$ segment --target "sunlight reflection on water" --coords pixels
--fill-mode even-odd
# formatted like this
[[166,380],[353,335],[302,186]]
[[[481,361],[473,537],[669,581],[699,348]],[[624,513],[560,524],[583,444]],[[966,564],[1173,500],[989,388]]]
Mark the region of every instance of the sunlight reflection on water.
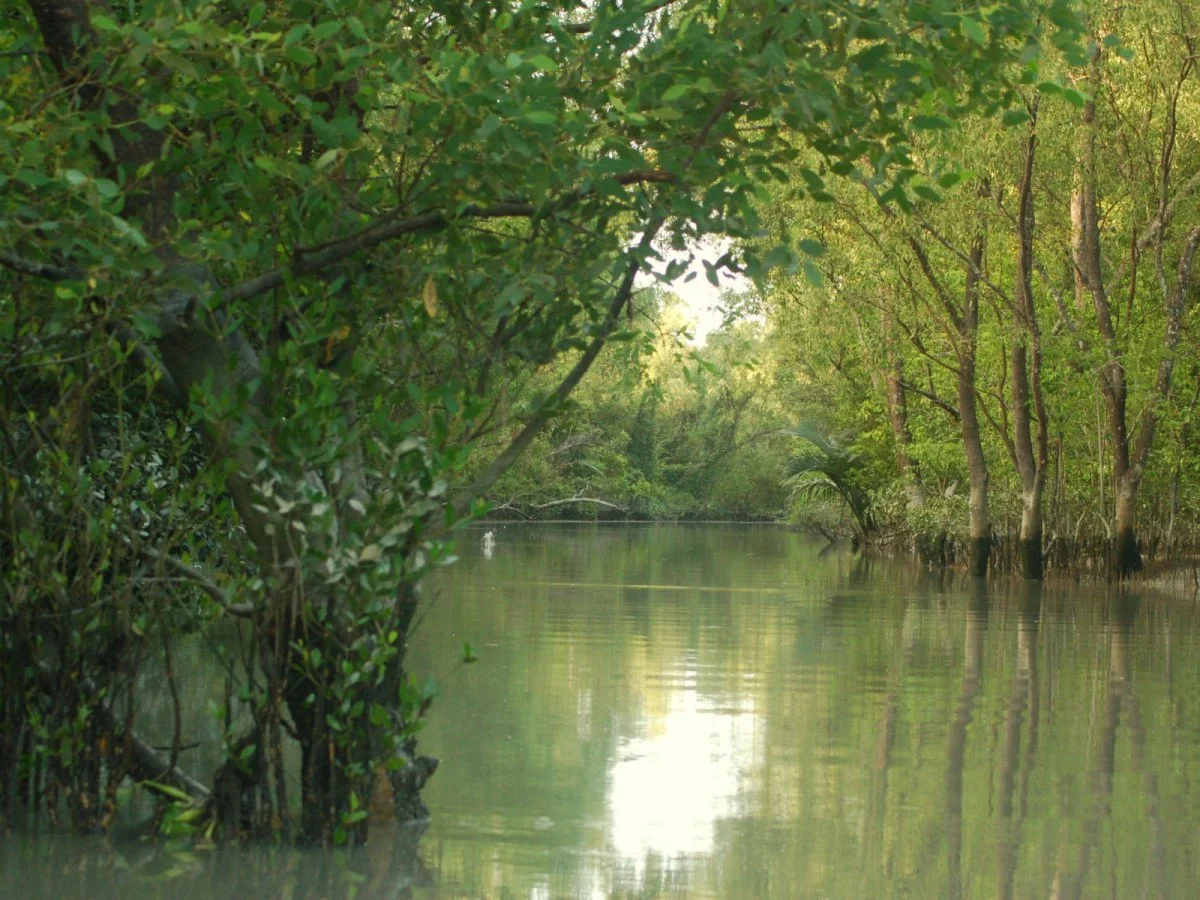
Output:
[[614,853],[632,864],[640,877],[647,852],[666,857],[712,852],[716,821],[738,814],[748,772],[761,763],[758,751],[763,719],[754,712],[751,698],[742,699],[743,710],[714,712],[694,686],[671,693],[665,714],[647,722],[644,736],[621,739],[609,775],[608,806],[610,821],[610,834]]

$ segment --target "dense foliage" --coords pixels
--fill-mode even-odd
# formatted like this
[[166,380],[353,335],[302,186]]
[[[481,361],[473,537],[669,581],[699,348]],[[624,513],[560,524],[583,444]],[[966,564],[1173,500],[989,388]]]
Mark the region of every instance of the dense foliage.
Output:
[[[756,333],[728,331],[692,358],[707,374],[688,406],[664,424],[660,405],[606,419],[597,403],[580,414],[613,443],[642,430],[651,408],[659,415],[641,441],[686,422],[691,441],[676,460],[674,445],[661,448],[658,493],[618,477],[632,469],[629,452],[602,468],[619,479],[598,492],[632,514],[734,516],[785,515],[821,531],[917,551],[933,564],[963,560],[978,575],[995,562],[1040,578],[1045,566],[1128,575],[1149,559],[1170,560],[1195,547],[1197,466],[1193,420],[1200,389],[1194,327],[1199,125],[1195,65],[1197,23],[1189,5],[1166,2],[1088,10],[1088,57],[1051,56],[1003,115],[960,122],[915,115],[914,156],[930,162],[898,191],[885,189],[857,173],[813,185],[824,164],[818,152],[803,152],[760,208],[764,226],[748,245],[779,260],[750,299]],[[541,503],[581,494],[578,474],[556,463],[580,433],[578,427],[545,447],[536,477]],[[705,438],[729,424],[748,371],[767,375],[740,423],[744,434],[774,433],[730,458]],[[732,493],[708,482],[677,495],[672,466],[706,466],[712,460]],[[754,342],[718,375],[709,367],[738,332]],[[611,376],[591,396],[619,396],[629,385]],[[787,234],[804,235],[790,252],[772,248]],[[1017,84],[1027,71],[1018,63],[999,76]],[[774,479],[787,493],[755,488]]]
[[1144,554],[1164,559],[1195,543],[1196,457],[1191,433],[1200,365],[1191,328],[1196,290],[1192,264],[1200,239],[1196,221],[1198,114],[1195,74],[1196,20],[1187,4],[1149,3],[1092,10],[1088,64],[1063,59],[1042,68],[1062,76],[1021,90],[1021,103],[1000,118],[934,128],[922,138],[920,152],[959,163],[936,179],[914,185],[915,202],[846,180],[833,186],[824,204],[787,198],[775,208],[780,222],[813,221],[823,249],[818,279],[776,277],[764,292],[778,343],[808,375],[812,393],[829,399],[828,427],[850,434],[864,457],[885,465],[871,481],[880,511],[881,539],[908,537],[934,557],[961,547],[975,573],[986,572],[992,544],[1036,578],[1044,563],[1127,574],[1142,566]]
[[[835,177],[863,183],[905,208],[925,189],[911,135],[1009,105],[1019,85],[1036,82],[1040,46],[1074,47],[1076,25],[1065,0],[818,2],[395,3],[235,0],[113,5],[83,0],[31,0],[9,10],[0,39],[0,565],[0,809],[66,816],[79,830],[110,828],[126,776],[145,782],[174,805],[160,808],[167,828],[333,842],[365,839],[371,812],[420,818],[419,790],[434,764],[416,754],[413,734],[433,695],[404,666],[421,578],[449,559],[452,529],[547,428],[610,339],[624,331],[636,280],[657,260],[667,281],[687,266],[687,248],[708,233],[740,240],[739,267],[758,279],[779,264],[814,270],[819,250],[798,221],[763,244],[773,190],[824,201]],[[738,412],[755,368],[740,360],[708,361],[699,408],[711,412],[711,430],[648,424],[677,398],[642,383],[624,451],[634,478],[669,472],[676,489],[706,503],[731,470],[708,461],[737,448]],[[165,691],[175,693],[174,640],[205,624],[227,669],[225,761],[217,773],[182,771],[183,721],[165,752],[137,738],[140,673],[158,659]],[[493,441],[491,458],[470,457],[481,437]]]
[[[691,346],[680,307],[670,295],[641,300],[639,332],[607,351],[572,397],[572,401],[539,436],[522,459],[492,488],[488,515],[495,518],[701,519],[776,520],[786,514],[787,491],[779,475],[787,456],[790,374],[774,365],[772,347],[760,337],[761,323],[740,323],[711,334],[702,347]],[[554,378],[553,367],[541,377]]]

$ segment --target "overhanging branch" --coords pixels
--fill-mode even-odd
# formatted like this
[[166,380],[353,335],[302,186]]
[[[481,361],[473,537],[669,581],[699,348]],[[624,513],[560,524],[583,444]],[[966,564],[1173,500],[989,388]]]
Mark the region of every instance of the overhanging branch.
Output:
[[513,465],[588,371],[611,335],[632,292],[643,256],[649,252],[655,238],[666,220],[660,216],[648,226],[613,298],[597,333],[576,363],[516,437],[470,485],[456,499],[453,505],[456,516],[463,516],[476,498],[484,496],[498,478]]
[[[222,291],[225,300],[245,300],[281,286],[289,275],[294,277],[312,274],[325,270],[362,251],[406,235],[437,230],[459,221],[513,218],[534,218],[561,212],[594,193],[594,188],[573,190],[549,204],[540,206],[525,201],[507,201],[481,206],[472,204],[458,212],[430,211],[421,214],[399,218],[396,212],[387,214],[353,235],[324,244],[315,249],[298,251],[291,265],[275,269]],[[625,173],[611,177],[619,184],[676,183],[677,177],[667,172],[651,170]]]

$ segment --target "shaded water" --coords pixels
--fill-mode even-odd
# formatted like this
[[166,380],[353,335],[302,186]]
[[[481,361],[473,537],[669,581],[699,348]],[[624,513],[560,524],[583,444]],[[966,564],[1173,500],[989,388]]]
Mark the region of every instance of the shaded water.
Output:
[[[440,574],[410,657],[418,670],[439,674],[443,690],[422,736],[422,749],[444,760],[425,795],[434,815],[415,862],[400,851],[404,836],[383,835],[362,855],[251,849],[188,854],[10,837],[0,844],[0,896],[341,896],[466,897],[1191,897],[1200,879],[1200,707],[1199,609],[1193,600],[1061,586],[985,586],[903,565],[827,553],[805,537],[769,527],[588,525],[499,526],[488,557],[475,531],[460,543],[461,563]],[[455,662],[469,639],[480,660],[469,667]],[[194,708],[206,702],[199,677]]]

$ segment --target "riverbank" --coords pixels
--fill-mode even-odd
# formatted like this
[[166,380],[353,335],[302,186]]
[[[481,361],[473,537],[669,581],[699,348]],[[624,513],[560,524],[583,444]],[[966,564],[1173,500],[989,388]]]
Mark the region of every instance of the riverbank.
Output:
[[[907,560],[920,564],[919,554],[898,540],[860,545],[851,538],[835,538],[811,528],[766,517],[758,519],[738,518],[719,519],[682,517],[673,519],[598,517],[592,518],[539,518],[491,517],[474,521],[470,528],[487,530],[517,526],[602,525],[608,527],[645,527],[658,525],[721,526],[775,528],[794,533],[807,534],[827,542],[831,549],[844,546],[858,553],[890,560]],[[1046,544],[1046,584],[1118,584],[1112,573],[1110,544],[1101,538],[1072,541],[1070,547],[1053,538]],[[1190,597],[1200,592],[1200,553],[1194,550],[1164,553],[1156,548],[1147,548],[1147,561],[1142,571],[1127,576],[1121,583],[1130,588],[1145,588]],[[989,580],[1024,581],[1019,572],[1020,562],[1018,542],[1012,537],[993,538]],[[950,573],[961,573],[965,570],[966,550],[964,542],[947,539],[945,546],[947,562],[940,566],[925,564],[929,569],[942,569]]]

